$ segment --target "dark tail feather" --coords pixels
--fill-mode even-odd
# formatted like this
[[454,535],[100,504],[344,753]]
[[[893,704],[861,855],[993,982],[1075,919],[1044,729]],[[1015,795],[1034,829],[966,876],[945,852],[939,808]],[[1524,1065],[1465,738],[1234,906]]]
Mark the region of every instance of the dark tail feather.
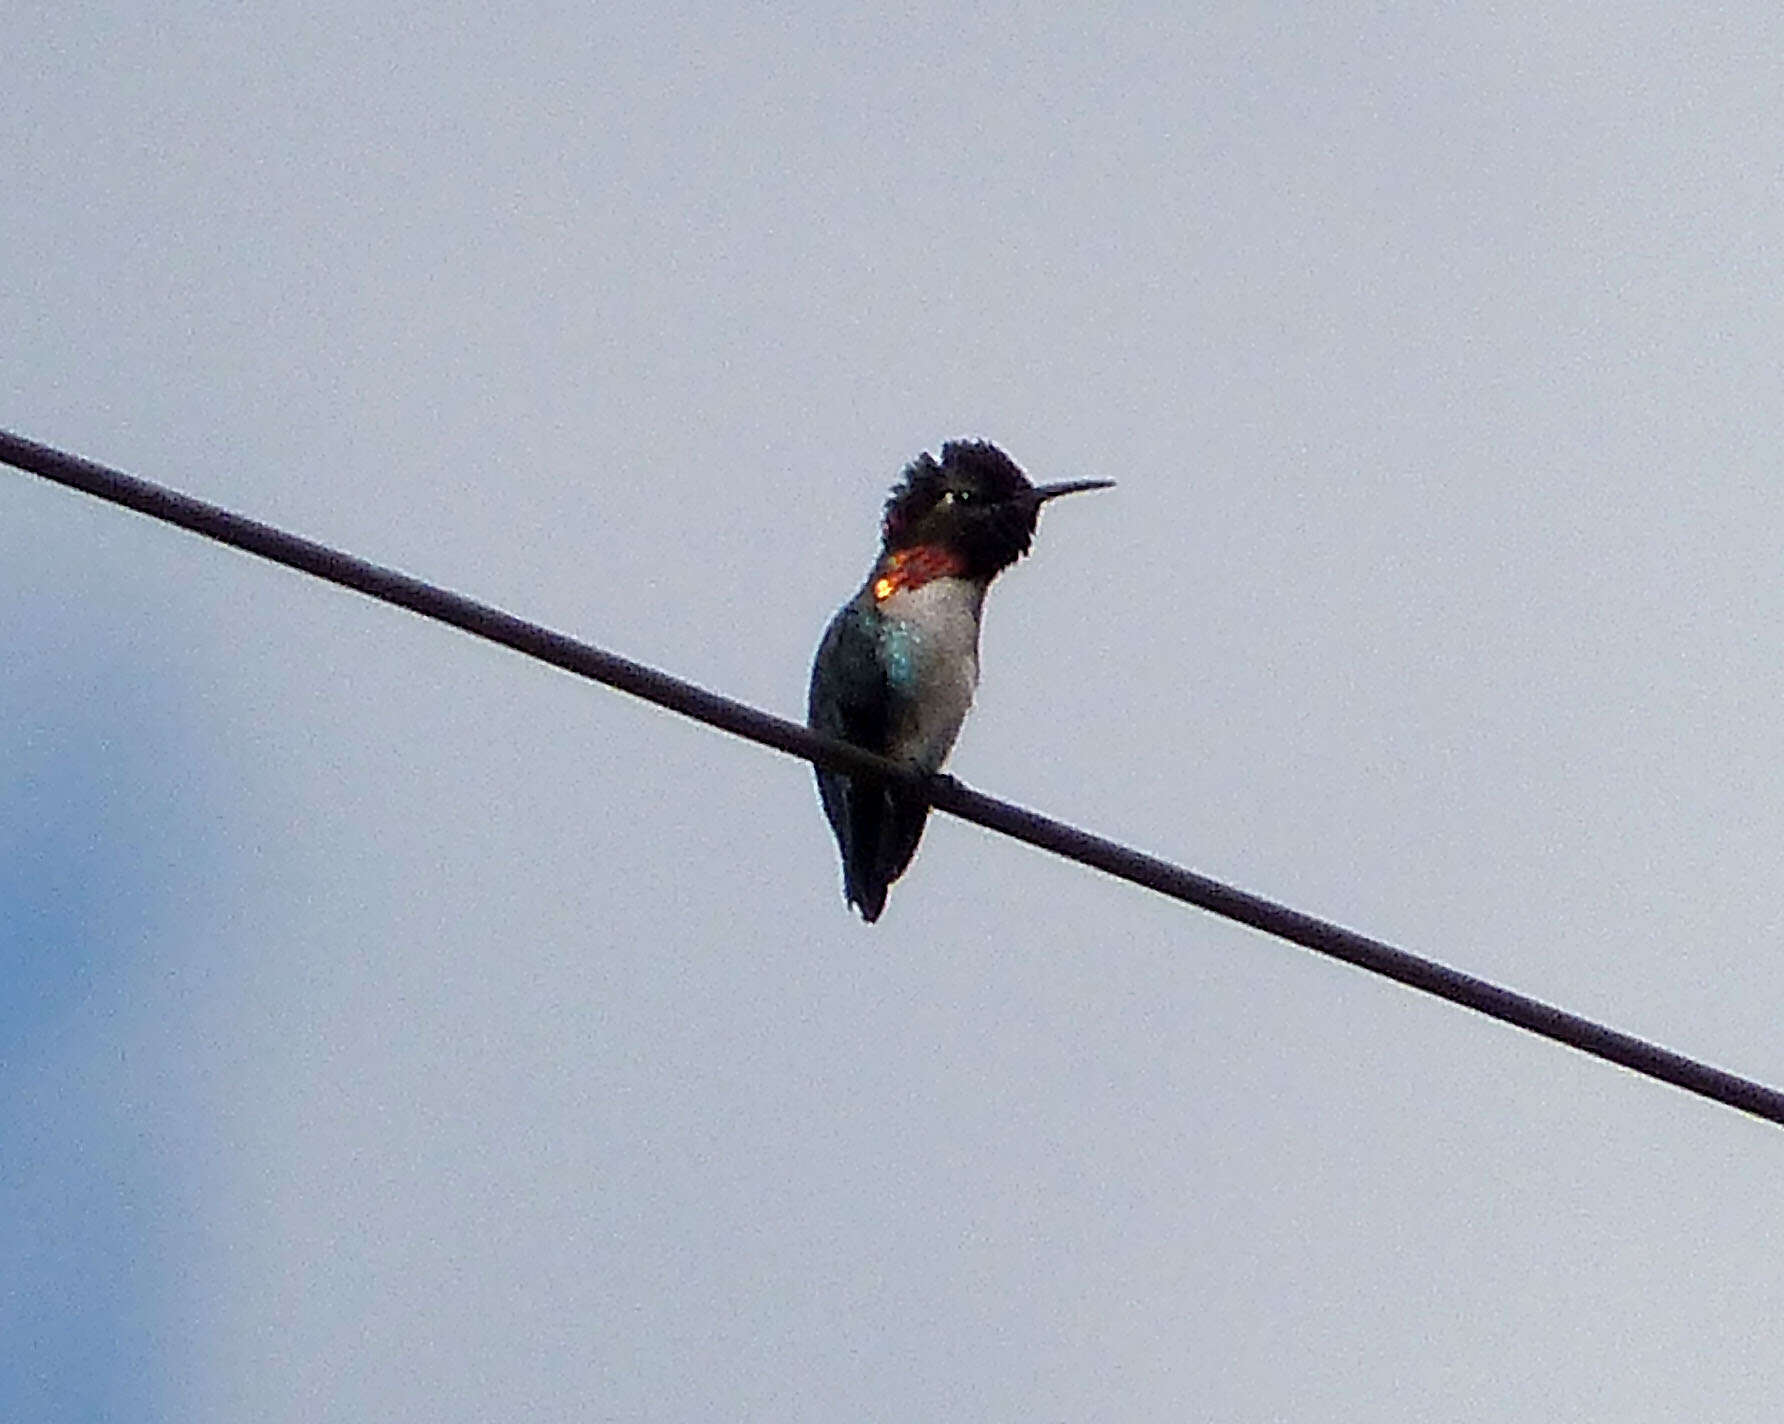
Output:
[[925,802],[893,789],[838,777],[844,783],[842,824],[837,827],[842,845],[846,900],[858,909],[867,923],[875,922],[883,910],[889,886],[906,871],[917,849],[929,810]]
[[845,872],[845,896],[849,903],[858,909],[864,921],[870,924],[876,922],[883,910],[889,887],[884,881],[864,888]]

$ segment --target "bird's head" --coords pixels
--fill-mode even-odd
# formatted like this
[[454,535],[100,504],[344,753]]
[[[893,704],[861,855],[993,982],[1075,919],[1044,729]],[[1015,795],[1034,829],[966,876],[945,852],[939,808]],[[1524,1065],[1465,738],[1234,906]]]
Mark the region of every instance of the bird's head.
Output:
[[1062,494],[1108,487],[1114,482],[1099,480],[1071,481],[1035,486],[1007,455],[991,443],[955,440],[942,446],[940,461],[925,452],[907,466],[886,503],[882,532],[887,554],[924,546],[941,546],[960,558],[969,577],[991,578],[1029,551],[1042,503]]

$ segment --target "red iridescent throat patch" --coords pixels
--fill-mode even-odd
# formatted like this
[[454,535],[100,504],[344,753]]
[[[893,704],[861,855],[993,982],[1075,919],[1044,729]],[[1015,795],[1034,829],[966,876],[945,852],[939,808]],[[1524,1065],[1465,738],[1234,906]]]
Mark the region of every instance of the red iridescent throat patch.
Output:
[[935,579],[961,575],[965,572],[965,561],[951,551],[939,545],[920,545],[893,552],[882,559],[872,582],[872,591],[876,602],[883,602],[899,591],[915,589]]

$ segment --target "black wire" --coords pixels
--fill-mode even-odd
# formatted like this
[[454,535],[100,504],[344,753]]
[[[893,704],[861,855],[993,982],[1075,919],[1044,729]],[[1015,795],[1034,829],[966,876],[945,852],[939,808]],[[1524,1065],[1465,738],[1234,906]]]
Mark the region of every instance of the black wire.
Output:
[[1779,1125],[1784,1125],[1784,1093],[1507,989],[973,790],[950,776],[920,777],[905,767],[652,669],[410,577],[76,456],[0,430],[0,462],[447,624],[734,734],[831,769],[899,779],[922,791],[936,809],[1278,937]]

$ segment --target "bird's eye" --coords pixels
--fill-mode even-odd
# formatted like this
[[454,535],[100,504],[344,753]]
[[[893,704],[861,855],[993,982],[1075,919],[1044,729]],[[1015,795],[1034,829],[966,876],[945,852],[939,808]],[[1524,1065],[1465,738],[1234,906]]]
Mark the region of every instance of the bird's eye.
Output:
[[966,490],[949,491],[947,497],[950,502],[962,505],[971,505],[974,501],[973,492]]

